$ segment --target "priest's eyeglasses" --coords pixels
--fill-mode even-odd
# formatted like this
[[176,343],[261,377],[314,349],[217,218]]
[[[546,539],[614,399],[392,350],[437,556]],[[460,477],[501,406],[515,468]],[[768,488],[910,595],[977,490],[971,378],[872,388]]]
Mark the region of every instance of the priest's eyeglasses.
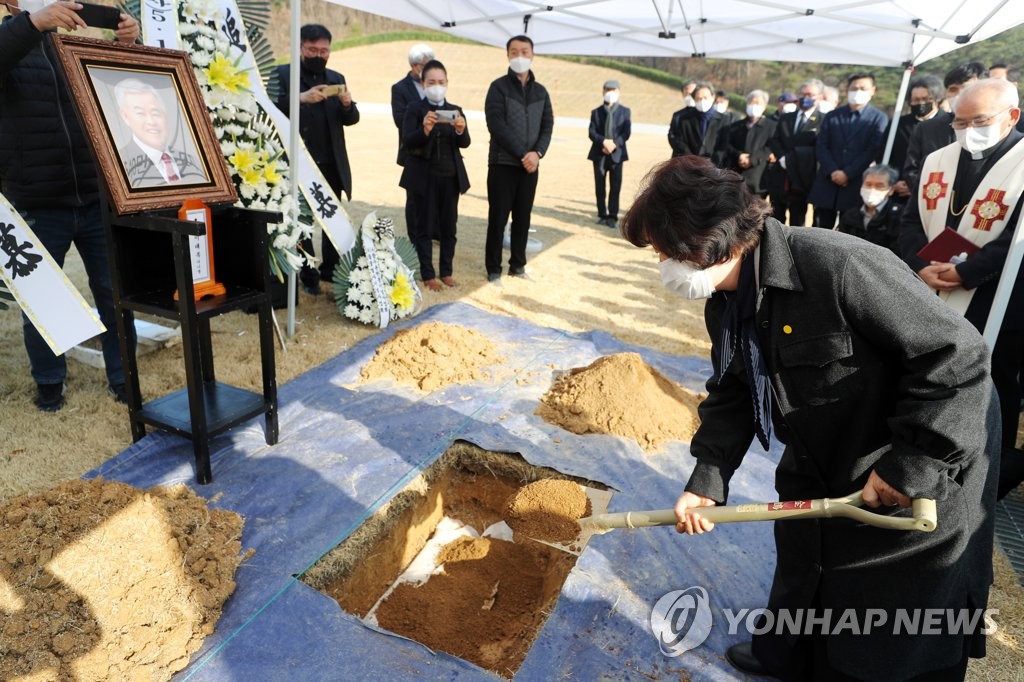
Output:
[[1015,107],[1009,107],[993,115],[982,117],[978,117],[971,120],[963,120],[955,119],[950,125],[955,130],[963,130],[970,127],[984,127],[992,124],[1000,117]]

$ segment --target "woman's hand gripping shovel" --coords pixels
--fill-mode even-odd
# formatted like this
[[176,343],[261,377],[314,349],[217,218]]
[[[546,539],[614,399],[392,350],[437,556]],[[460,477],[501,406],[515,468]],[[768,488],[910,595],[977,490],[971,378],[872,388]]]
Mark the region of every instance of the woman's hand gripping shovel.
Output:
[[[864,503],[861,490],[843,497],[807,500],[744,504],[729,506],[702,507],[695,509],[701,516],[714,523],[822,518],[847,518],[876,527],[897,530],[935,531],[937,524],[935,500],[921,498],[912,500],[912,517],[895,517],[872,512],[861,507]],[[579,536],[568,542],[556,543],[534,538],[538,541],[574,554],[579,554],[592,536],[603,534],[615,529],[676,525],[678,520],[674,509],[594,514],[577,520],[580,530]],[[586,488],[589,497],[592,489]],[[595,493],[605,494],[602,490]]]

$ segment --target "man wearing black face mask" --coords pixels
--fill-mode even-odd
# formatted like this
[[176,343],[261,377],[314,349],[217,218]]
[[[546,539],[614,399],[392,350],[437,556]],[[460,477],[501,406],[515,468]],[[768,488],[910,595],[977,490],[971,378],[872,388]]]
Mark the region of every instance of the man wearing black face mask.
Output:
[[[908,104],[911,111],[898,119],[895,137],[888,161],[889,166],[896,169],[902,169],[906,159],[910,136],[918,125],[935,117],[939,110],[938,104],[944,95],[944,86],[938,76],[926,75],[913,78],[910,82],[908,90]],[[902,176],[894,185],[893,199],[902,206],[912,192],[909,184]],[[884,144],[888,139],[893,122],[890,123],[883,138],[883,146],[880,150],[876,161],[881,162],[884,151]]]
[[[351,200],[351,173],[346,149],[344,127],[359,123],[360,115],[342,74],[326,68],[327,59],[330,55],[331,34],[325,26],[310,23],[300,29],[301,68],[300,73],[300,132],[307,149],[334,193],[340,197],[343,192]],[[303,267],[300,277],[306,290],[313,294],[319,294],[321,277],[330,281],[340,257],[327,236],[323,234],[321,244],[321,264],[319,270],[307,266]],[[290,65],[284,64],[274,70],[279,86],[275,104],[285,115],[289,115]],[[302,248],[307,253],[313,253],[312,239],[302,241]],[[341,87],[339,92],[332,95],[328,87]]]

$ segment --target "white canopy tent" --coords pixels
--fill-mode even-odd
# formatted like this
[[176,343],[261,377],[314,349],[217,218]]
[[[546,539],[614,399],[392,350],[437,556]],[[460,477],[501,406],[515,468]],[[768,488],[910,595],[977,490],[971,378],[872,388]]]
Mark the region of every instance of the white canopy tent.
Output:
[[917,64],[1024,22],[1024,3],[1019,0],[640,0],[390,0],[328,0],[338,4],[502,47],[510,36],[525,33],[533,39],[539,54],[685,57],[812,62],[886,66]]
[[[1024,0],[735,0],[416,0],[327,0],[337,4],[497,46],[504,46],[509,36],[529,34],[539,54],[710,58],[845,64],[906,68],[896,103],[903,102],[913,66],[1024,23]],[[1014,277],[1002,277],[984,337],[992,348],[1007,304]],[[1024,252],[1022,229],[1017,231],[1003,272],[1016,273]],[[297,71],[300,0],[292,3],[292,66]],[[887,157],[896,131],[894,126],[886,146]],[[293,108],[297,109],[297,92],[292,95]],[[292,83],[298,84],[298,74],[293,72]],[[289,334],[294,329],[290,315]]]

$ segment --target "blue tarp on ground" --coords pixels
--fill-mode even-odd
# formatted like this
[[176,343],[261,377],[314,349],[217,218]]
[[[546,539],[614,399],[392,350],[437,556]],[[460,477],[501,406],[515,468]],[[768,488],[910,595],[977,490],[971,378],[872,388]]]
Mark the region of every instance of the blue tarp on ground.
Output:
[[[237,587],[213,633],[177,679],[222,681],[380,679],[495,679],[495,675],[449,655],[432,653],[419,644],[369,629],[330,599],[295,579],[439,457],[454,440],[467,440],[489,450],[521,453],[529,462],[607,484],[616,490],[609,510],[671,508],[693,466],[686,442],[671,442],[655,455],[646,455],[635,442],[612,436],[575,435],[547,423],[532,413],[557,372],[586,365],[610,353],[639,352],[650,366],[693,391],[700,391],[712,368],[706,360],[670,355],[622,343],[601,331],[573,335],[456,303],[433,307],[420,316],[389,328],[279,388],[281,441],[267,447],[260,418],[215,439],[211,445],[214,483],[195,486],[191,442],[169,434],[154,432],[89,474],[141,487],[185,483],[218,506],[244,516],[243,546],[256,552],[236,573]],[[616,531],[590,540],[515,679],[679,679],[682,669],[693,680],[732,680],[735,674],[723,658],[726,647],[747,637],[744,630],[730,635],[722,610],[764,606],[774,565],[774,547],[769,523],[720,524],[712,534],[693,538],[676,535],[671,528]],[[427,394],[385,380],[359,385],[359,373],[380,345],[400,329],[430,321],[464,325],[485,334],[497,344],[506,362],[486,381],[455,385]],[[664,655],[649,626],[651,610],[662,595],[695,586],[707,589],[715,623],[703,645],[676,658]],[[765,455],[756,444],[731,484],[731,504],[775,499],[772,481],[780,446]]]

